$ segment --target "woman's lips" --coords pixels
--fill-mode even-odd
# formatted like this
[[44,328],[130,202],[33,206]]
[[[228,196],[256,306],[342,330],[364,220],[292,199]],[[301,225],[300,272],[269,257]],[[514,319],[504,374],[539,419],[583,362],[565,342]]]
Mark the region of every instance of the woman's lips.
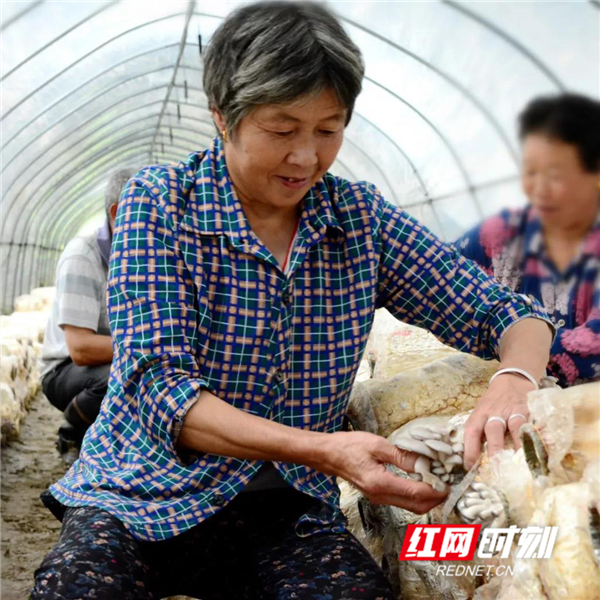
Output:
[[295,189],[295,190],[303,188],[308,182],[310,178],[289,178],[281,176],[276,176],[282,183],[286,187],[290,189]]
[[556,213],[559,209],[557,207],[543,206],[537,206],[536,209],[537,209],[539,213],[543,214],[548,215]]

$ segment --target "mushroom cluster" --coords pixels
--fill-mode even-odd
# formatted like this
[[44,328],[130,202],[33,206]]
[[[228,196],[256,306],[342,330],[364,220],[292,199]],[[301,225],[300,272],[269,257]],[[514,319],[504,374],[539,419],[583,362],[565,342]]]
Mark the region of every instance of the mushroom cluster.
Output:
[[[464,425],[470,413],[464,413],[450,418],[446,417],[428,417],[415,420],[399,429],[390,436],[389,440],[400,448],[414,452],[420,455],[415,462],[414,473],[407,474],[411,479],[427,483],[440,492],[445,490],[446,484],[453,485],[460,483],[466,473],[463,467],[464,441]],[[485,526],[503,527],[507,522],[507,510],[499,492],[482,481],[474,481],[464,490],[455,507],[459,518],[465,523],[481,524]]]
[[457,503],[456,509],[462,521],[471,524],[481,524],[487,527],[505,527],[507,520],[506,513],[504,505],[498,492],[491,487],[482,482],[473,482]]
[[420,455],[415,464],[414,472],[408,476],[416,480],[425,482],[438,491],[444,491],[446,484],[452,485],[465,474],[463,467],[463,454],[464,450],[462,420],[453,422],[453,419],[432,417],[419,419],[410,423],[396,431],[390,436],[389,440],[400,448],[414,452]]

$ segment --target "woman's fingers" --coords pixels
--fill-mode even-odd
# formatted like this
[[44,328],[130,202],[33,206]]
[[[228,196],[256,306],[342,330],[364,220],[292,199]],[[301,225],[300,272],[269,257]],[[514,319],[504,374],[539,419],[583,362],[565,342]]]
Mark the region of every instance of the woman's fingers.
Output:
[[521,446],[519,433],[522,425],[528,421],[528,412],[526,409],[522,409],[522,410],[518,412],[514,412],[511,416],[507,421],[508,429],[512,438],[514,443],[515,449],[519,449]]
[[488,453],[491,457],[496,453],[505,448],[504,439],[506,431],[506,422],[503,417],[493,418],[487,418],[484,428],[484,432],[487,442]]
[[465,426],[464,443],[464,462],[465,468],[470,469],[477,460],[481,452],[483,439],[487,441],[488,454],[492,456],[505,447],[505,435],[510,433],[517,449],[520,447],[519,434],[520,427],[528,419],[529,413],[527,407],[527,393],[532,385],[527,381],[497,378],[494,382],[494,386],[481,398]]
[[[344,433],[345,438],[338,438],[343,442],[346,449],[345,456],[345,471],[342,476],[359,488],[366,497],[374,503],[394,505],[421,514],[427,512],[442,502],[447,495],[447,491],[441,493],[434,490],[430,485],[398,476],[386,468],[390,463],[406,472],[413,472],[418,454],[398,448],[382,437],[361,433]],[[354,443],[346,445],[346,440]]]
[[372,489],[364,489],[363,493],[374,503],[397,506],[419,514],[424,514],[445,500],[449,489],[440,493],[427,484],[403,478],[386,471]]
[[485,414],[481,411],[474,411],[466,422],[464,432],[464,446],[463,463],[466,470],[469,470],[475,463],[481,453],[482,447],[482,439],[487,418]]
[[[496,414],[489,416],[483,411],[472,414],[465,427],[464,444],[464,463],[465,469],[469,470],[476,462],[482,450],[482,444],[484,437],[487,442],[487,447],[488,455],[492,456],[501,450],[505,448],[505,436],[507,432],[506,418],[500,414]],[[502,410],[498,407],[495,412],[500,413]]]
[[414,472],[414,466],[417,459],[420,455],[416,453],[398,447],[386,440],[382,440],[381,447],[377,449],[377,458],[383,462],[389,464],[391,464],[407,472]]

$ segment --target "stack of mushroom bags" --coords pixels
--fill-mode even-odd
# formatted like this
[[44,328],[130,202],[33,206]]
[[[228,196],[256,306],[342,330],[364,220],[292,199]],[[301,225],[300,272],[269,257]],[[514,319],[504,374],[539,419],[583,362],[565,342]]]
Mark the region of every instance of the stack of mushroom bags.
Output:
[[416,418],[439,415],[451,416],[473,409],[477,401],[487,389],[489,379],[497,369],[498,363],[494,361],[485,361],[474,356],[459,352],[443,344],[427,331],[399,322],[384,309],[378,309],[364,356],[352,391],[348,412],[350,418],[356,428],[387,437],[400,427]]
[[[506,450],[490,460],[485,450],[476,469],[467,475],[462,467],[463,426],[476,402],[486,391],[489,379],[498,367],[495,361],[487,362],[444,346],[428,332],[400,323],[383,310],[379,310],[350,402],[349,414],[355,428],[387,437],[391,442],[421,454],[414,475],[389,467],[401,476],[419,479],[439,489],[444,483],[451,486],[447,502],[423,517],[398,508],[373,505],[356,493],[344,508],[353,515],[351,530],[356,528],[358,503],[366,532],[360,531],[361,540],[384,567],[403,600],[476,598],[490,600],[548,599],[569,600],[600,598],[597,560],[593,541],[598,525],[600,418],[600,383],[568,389],[547,389],[529,394],[531,422],[523,428],[525,448],[515,452],[508,435]],[[515,578],[508,575],[483,581],[465,577],[436,577],[436,563],[399,562],[397,558],[407,523],[481,523],[483,527],[561,526],[552,559],[515,559],[515,552],[507,559],[488,559],[484,563],[515,565]],[[349,487],[343,483],[342,502]]]
[[0,409],[1,441],[2,445],[18,437],[24,419],[31,401],[40,390],[41,384],[38,361],[40,357],[47,323],[52,305],[54,294],[54,288],[35,288],[31,293],[17,297],[14,303],[14,313],[0,316],[1,343],[0,378]]
[[[416,473],[409,475],[415,479],[425,481],[440,491],[463,476],[463,427],[469,412],[487,389],[489,379],[497,369],[497,361],[487,361],[457,351],[443,344],[427,331],[399,322],[383,308],[377,311],[367,349],[350,400],[349,415],[355,428],[384,436],[396,444],[421,455],[416,464]],[[493,509],[500,515],[497,497],[490,503],[490,493],[476,484],[472,490],[482,502],[482,511]],[[474,511],[471,507],[478,503],[474,495],[461,503],[466,518]]]
[[555,387],[528,394],[530,421],[521,428],[521,448],[515,451],[508,435],[506,441],[507,449],[491,458],[485,452],[471,477],[463,484],[462,454],[463,428],[469,413],[446,417],[417,418],[399,429],[387,438],[400,447],[421,454],[410,477],[441,489],[443,482],[453,486],[443,510],[436,509],[429,514],[427,522],[451,522],[450,508],[462,523],[479,523],[484,527],[559,527],[551,559],[517,558],[517,537],[507,560],[496,557],[481,562],[492,566],[509,565],[514,568],[514,576],[493,577],[477,590],[474,597],[481,600],[592,600],[600,598],[600,404],[600,382],[563,389]]
[[559,527],[551,559],[518,559],[512,552],[510,561],[515,570],[514,577],[499,577],[479,590],[478,599],[511,600],[598,600],[600,596],[600,424],[600,382],[576,386],[566,389],[555,388],[531,392],[527,398],[532,422],[521,429],[522,447],[518,452],[504,451],[480,469],[480,477],[495,484],[505,496],[507,508],[507,521],[519,527]]

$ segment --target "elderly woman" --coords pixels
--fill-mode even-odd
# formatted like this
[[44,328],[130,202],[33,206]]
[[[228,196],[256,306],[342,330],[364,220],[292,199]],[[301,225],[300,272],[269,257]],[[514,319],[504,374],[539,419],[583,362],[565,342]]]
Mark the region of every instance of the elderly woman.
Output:
[[447,343],[488,358],[500,356],[502,369],[477,407],[468,425],[466,463],[475,461],[485,434],[492,449],[501,447],[507,427],[514,434],[527,416],[526,395],[544,373],[553,332],[537,304],[500,286],[402,211],[384,200],[372,184],[348,182],[327,172],[341,146],[364,75],[361,54],[332,15],[314,3],[277,2],[246,5],[229,16],[214,36],[205,56],[204,85],[219,135],[209,147],[176,166],[149,167],[130,180],[119,209],[109,275],[109,310],[115,355],[108,391],[98,419],[86,436],[80,457],[63,479],[51,487],[50,506],[64,520],[60,540],[37,571],[32,598],[158,598],[177,593],[203,598],[315,598],[391,599],[393,594],[380,569],[345,527],[335,476],[348,480],[373,501],[426,512],[445,498],[427,485],[392,475],[386,463],[411,471],[416,457],[369,433],[341,431],[351,386],[367,341],[375,309],[384,306],[402,319],[429,329]]
[[520,117],[520,136],[522,143],[522,186],[530,204],[525,209],[507,210],[483,223],[458,241],[457,245],[465,256],[475,261],[498,280],[515,291],[530,295],[541,301],[558,326],[559,332],[552,346],[549,370],[563,386],[600,379],[600,102],[573,93],[535,99],[525,109]]

